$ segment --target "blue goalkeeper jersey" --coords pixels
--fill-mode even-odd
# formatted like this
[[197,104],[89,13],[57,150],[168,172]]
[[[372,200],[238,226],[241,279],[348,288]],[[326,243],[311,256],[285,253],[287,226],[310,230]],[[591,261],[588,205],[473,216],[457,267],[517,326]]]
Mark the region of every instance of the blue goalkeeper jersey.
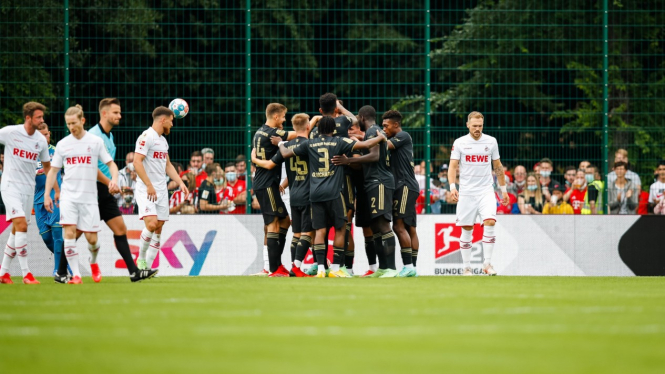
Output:
[[[116,152],[116,148],[112,132],[106,133],[99,123],[97,125],[91,128],[88,132],[96,136],[100,137],[103,141],[105,147],[111,157],[111,158],[115,160]],[[109,170],[109,167],[100,160],[98,163],[98,168],[107,178],[111,179],[111,174]]]
[[[36,168],[36,172],[35,183],[34,204],[43,204],[44,193],[45,189],[46,175],[44,172],[42,163],[39,161]],[[55,151],[55,147],[53,145],[49,145],[48,149],[50,158],[52,159]],[[62,177],[60,171],[57,175],[57,180],[59,188],[62,183]],[[53,199],[55,195],[55,192],[52,188],[51,193],[51,198]]]

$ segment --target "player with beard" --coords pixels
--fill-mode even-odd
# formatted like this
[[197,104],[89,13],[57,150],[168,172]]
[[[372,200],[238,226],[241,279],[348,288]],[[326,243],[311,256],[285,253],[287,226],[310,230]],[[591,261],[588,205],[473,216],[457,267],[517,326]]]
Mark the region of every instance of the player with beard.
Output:
[[505,207],[509,202],[509,197],[507,191],[505,174],[500,159],[497,141],[494,137],[483,134],[484,116],[479,112],[474,111],[468,115],[467,124],[469,134],[455,140],[452,149],[448,177],[450,181],[455,180],[458,167],[460,168],[460,185],[464,186],[463,191],[459,192],[454,183],[449,184],[453,202],[457,202],[456,213],[456,225],[463,228],[460,238],[460,251],[462,255],[464,266],[464,276],[474,275],[470,266],[471,254],[472,231],[478,215],[484,226],[483,241],[484,263],[482,271],[488,275],[497,275],[491,264],[491,258],[495,241],[494,228],[496,221],[497,206],[493,186],[493,178],[490,167],[493,166],[502,195],[502,203]]
[[284,158],[290,158],[295,156],[308,157],[309,161],[308,166],[311,171],[310,182],[310,200],[312,204],[313,229],[315,230],[314,252],[317,258],[318,266],[317,277],[321,278],[326,276],[325,267],[327,242],[326,233],[328,227],[333,227],[335,231],[333,264],[330,270],[329,277],[350,277],[339,269],[343,259],[345,232],[344,228],[347,218],[346,197],[342,195],[343,186],[345,177],[342,167],[331,164],[331,156],[347,154],[356,149],[366,149],[375,146],[386,139],[382,136],[378,136],[371,140],[360,142],[347,138],[333,136],[337,124],[332,117],[324,116],[319,122],[319,136],[302,143],[294,149],[285,148],[285,142],[279,142],[280,152]]
[[402,115],[398,111],[388,110],[382,117],[382,123],[384,131],[389,138],[387,145],[391,152],[391,169],[395,179],[395,193],[393,199],[393,229],[400,243],[402,260],[405,265],[398,277],[412,277],[417,276],[416,268],[419,246],[419,241],[416,228],[417,224],[416,207],[416,201],[419,195],[419,186],[414,174],[413,147],[413,142],[410,134],[401,129]]
[[[391,158],[386,144],[371,149],[362,156],[349,158],[345,155],[335,156],[332,161],[337,165],[362,164],[364,173],[364,190],[366,194],[366,199],[363,203],[359,198],[359,217],[361,221],[367,221],[363,214],[368,214],[373,235],[374,246],[379,258],[378,270],[368,277],[394,277],[398,275],[395,262],[395,235],[391,229],[393,194],[395,183],[393,175],[390,169]],[[376,137],[385,136],[382,129],[375,123],[376,111],[372,106],[365,106],[360,109],[359,114],[367,127],[365,134],[365,141]],[[411,265],[410,258],[407,265]]]
[[[293,261],[291,272],[295,277],[311,277],[300,269],[311,245],[313,236],[311,206],[309,197],[310,191],[310,175],[308,167],[308,159],[306,155],[302,157],[298,156],[290,158],[286,166],[286,172],[289,190],[292,220],[293,241],[291,250]],[[309,116],[303,112],[293,116],[292,123],[297,137],[285,143],[286,148],[293,149],[308,140]],[[252,162],[259,168],[272,169],[285,163],[281,153],[275,154],[271,160],[261,160],[256,157],[256,149],[252,149]]]

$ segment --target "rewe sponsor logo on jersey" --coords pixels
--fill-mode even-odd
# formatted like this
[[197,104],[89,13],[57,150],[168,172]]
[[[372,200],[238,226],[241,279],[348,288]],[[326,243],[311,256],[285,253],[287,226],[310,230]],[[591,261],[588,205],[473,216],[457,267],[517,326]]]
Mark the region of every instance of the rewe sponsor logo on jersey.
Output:
[[[452,223],[436,223],[434,232],[435,234],[435,264],[434,275],[458,275],[463,273],[463,263],[460,250],[460,237],[462,233],[462,227]],[[481,274],[481,270],[483,258],[483,253],[481,244],[483,236],[483,226],[475,223],[472,238],[471,261],[472,270],[476,274]]]
[[68,165],[81,164],[92,164],[92,157],[90,156],[77,156],[75,157],[67,157],[66,160],[66,164]]
[[13,156],[17,156],[17,157],[35,161],[37,161],[37,157],[38,153],[22,150],[23,149],[14,148],[13,151]]
[[155,151],[153,154],[153,158],[156,159],[166,159],[168,155],[168,153],[166,152],[159,152]]
[[489,156],[487,155],[466,155],[465,157],[465,161],[468,162],[476,162],[478,163],[489,162]]

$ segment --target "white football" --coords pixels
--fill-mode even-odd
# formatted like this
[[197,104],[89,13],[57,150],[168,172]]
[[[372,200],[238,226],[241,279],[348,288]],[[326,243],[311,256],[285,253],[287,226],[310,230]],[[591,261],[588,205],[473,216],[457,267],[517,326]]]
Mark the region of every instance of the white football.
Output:
[[169,105],[169,109],[173,111],[176,119],[181,119],[185,117],[188,113],[189,109],[188,103],[184,100],[180,98],[175,98],[177,99],[172,100],[170,104]]

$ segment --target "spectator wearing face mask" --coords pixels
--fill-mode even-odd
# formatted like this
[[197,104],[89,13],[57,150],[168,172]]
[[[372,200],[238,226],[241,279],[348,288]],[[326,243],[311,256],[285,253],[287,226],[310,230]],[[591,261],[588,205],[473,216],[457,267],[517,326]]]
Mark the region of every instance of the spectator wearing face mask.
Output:
[[215,181],[219,183],[220,177],[218,174],[218,164],[207,165],[205,172],[207,177],[201,184],[198,189],[198,210],[199,214],[218,214],[223,210],[227,209],[229,205],[218,202],[215,190]]
[[223,198],[235,204],[235,209],[230,209],[224,213],[230,214],[246,214],[246,208],[247,195],[246,190],[246,181],[238,178],[237,170],[235,164],[231,162],[227,163],[224,170],[227,184],[224,193]]
[[[224,171],[219,164],[213,164],[217,166],[217,170],[216,177],[213,182],[215,187],[215,193],[217,197],[217,201],[226,205],[227,205],[227,210],[233,202],[224,201],[224,193],[226,189],[226,180],[225,176]],[[227,211],[225,210],[220,213],[224,213]]]
[[135,214],[135,206],[133,190],[128,187],[124,187],[121,193],[122,199],[122,203],[119,207],[120,212],[125,215]]
[[542,190],[542,195],[547,203],[550,199],[551,195],[551,191],[557,188],[562,185],[559,181],[554,180],[551,176],[553,171],[553,162],[548,158],[543,158],[539,163],[539,172],[540,176],[539,180]]
[[[184,191],[177,189],[170,198],[169,207],[170,214],[192,214],[196,213],[196,206],[197,204],[194,190],[190,190],[189,195],[185,196]],[[187,187],[196,185],[195,178],[193,173],[185,173],[182,180]]]
[[627,172],[626,163],[622,161],[619,161],[615,163],[613,172],[615,173],[616,177],[613,184],[608,184],[608,199],[610,214],[634,214],[638,205],[638,199],[639,191],[635,186],[631,180],[626,179]]
[[449,167],[448,164],[443,164],[438,175],[438,179],[440,184],[438,187],[439,191],[440,214],[451,214],[455,213],[455,205],[448,204],[447,200],[447,196],[450,191],[450,183],[447,176]]
[[[137,176],[132,162],[124,168],[119,172],[118,182],[118,186],[121,190],[127,188],[133,191],[135,187]],[[124,197],[122,193],[115,195],[118,203],[118,206],[122,206],[124,203]],[[135,200],[133,200],[131,204],[135,204]],[[131,152],[132,156],[133,161],[133,152]],[[133,192],[132,195],[133,198]]]
[[[526,186],[526,180],[527,174],[526,169],[523,165],[519,165],[515,167],[513,174],[514,178],[514,182],[508,188],[509,192],[514,194],[516,196],[522,194]],[[512,191],[510,190],[512,186]]]
[[545,199],[542,193],[542,189],[539,183],[540,177],[535,173],[528,173],[526,180],[526,187],[523,192],[523,193],[518,196],[518,205],[521,214],[541,214],[545,202]]
[[584,205],[585,196],[587,192],[587,183],[585,177],[585,170],[577,170],[576,174],[571,186],[567,189],[564,195],[564,201],[568,202],[572,207],[575,214],[581,214],[581,211]]
[[563,197],[566,186],[560,185],[553,189],[551,198],[549,202],[545,204],[542,214],[554,214],[558,215],[565,214],[575,214],[571,205],[564,201]]
[[587,191],[585,198],[584,205],[581,212],[582,215],[588,215],[603,214],[603,196],[605,185],[601,178],[600,174],[597,167],[593,165],[589,165],[586,170],[585,178],[587,183]]

